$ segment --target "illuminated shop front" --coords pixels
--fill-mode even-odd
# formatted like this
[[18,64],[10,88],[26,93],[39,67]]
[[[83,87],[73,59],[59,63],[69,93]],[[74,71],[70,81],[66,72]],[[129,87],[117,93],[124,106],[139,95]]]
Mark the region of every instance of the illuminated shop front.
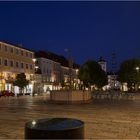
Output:
[[[24,88],[23,93],[28,93],[32,94],[33,92],[33,84],[30,84]],[[19,87],[15,86],[14,87],[14,92],[15,94],[19,94],[20,92]]]
[[[11,91],[17,94],[19,93],[19,87],[15,86],[13,86],[13,83],[15,79],[16,75],[15,73],[7,72],[1,72],[0,75],[0,92],[4,90]],[[24,89],[23,93],[33,93],[33,84],[31,83]]]

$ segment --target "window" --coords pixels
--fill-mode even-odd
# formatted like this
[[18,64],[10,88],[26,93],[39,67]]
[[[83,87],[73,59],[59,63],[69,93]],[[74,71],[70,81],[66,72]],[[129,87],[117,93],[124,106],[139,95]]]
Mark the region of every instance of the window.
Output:
[[26,57],[28,57],[28,52],[26,52]]
[[13,67],[14,65],[14,63],[12,59],[10,62],[10,66]]
[[19,67],[19,63],[17,61],[16,63],[16,67]]
[[24,54],[22,49],[21,52],[22,57]]
[[33,68],[32,63],[30,66],[31,71]]
[[32,53],[30,53],[30,58],[32,58]]
[[4,65],[7,66],[8,66],[8,60],[6,58],[4,61]]
[[16,54],[18,55],[19,54],[19,50],[17,48],[16,50]]
[[0,51],[2,47],[2,44],[0,44]]
[[28,64],[26,64],[26,69],[28,69]]
[[24,68],[24,65],[22,61],[21,66],[21,68]]
[[5,47],[5,51],[7,52],[8,51],[8,47],[6,45]]
[[11,48],[11,53],[15,52],[14,51],[14,48]]

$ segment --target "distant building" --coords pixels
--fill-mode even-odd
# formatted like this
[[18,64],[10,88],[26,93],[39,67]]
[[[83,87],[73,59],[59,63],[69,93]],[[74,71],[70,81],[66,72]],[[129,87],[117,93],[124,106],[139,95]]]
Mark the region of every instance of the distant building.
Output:
[[116,72],[115,74],[111,72],[109,72],[108,75],[108,85],[110,89],[120,89],[121,84],[120,83],[117,79],[118,76]]
[[98,62],[98,65],[99,63],[103,71],[104,70],[106,73],[107,71],[107,63],[101,56]]
[[41,58],[36,58],[37,60],[37,62],[36,62],[40,69],[42,74],[42,81],[44,85],[43,87],[44,91],[44,92],[48,90],[53,90],[58,89],[58,88],[60,84],[61,78],[60,80],[61,76],[60,75],[61,67],[60,63],[56,62],[46,58],[40,57]]
[[121,85],[119,81],[117,79],[117,75],[118,77],[117,73],[111,72],[107,72],[107,62],[101,57],[100,56],[98,63],[98,65],[99,63],[102,69],[103,70],[107,73],[108,81],[108,85],[105,86],[104,89],[120,89]]
[[12,91],[16,93],[19,93],[19,88],[15,86],[14,88],[13,83],[15,79],[17,74],[21,73],[25,73],[27,79],[30,80],[30,83],[25,90],[25,92],[33,92],[33,86],[32,81],[31,83],[33,77],[34,71],[34,61],[33,63],[34,56],[34,52],[31,51],[24,48],[22,48],[16,45],[12,45],[8,43],[4,42],[0,42],[0,91],[4,90],[8,90]]
[[71,68],[68,63],[69,63],[67,59],[66,59],[62,56],[57,55],[49,52],[45,52],[41,51],[40,52],[36,52],[36,59],[37,59],[36,63],[40,69],[42,74],[42,79],[44,92],[47,92],[48,88],[50,90],[58,90],[63,87],[61,87],[62,82],[65,82],[65,84],[69,84],[71,80],[71,85],[72,83],[75,87],[76,88],[77,83],[78,85],[78,77],[77,79],[78,71],[78,65],[76,64],[72,64]]

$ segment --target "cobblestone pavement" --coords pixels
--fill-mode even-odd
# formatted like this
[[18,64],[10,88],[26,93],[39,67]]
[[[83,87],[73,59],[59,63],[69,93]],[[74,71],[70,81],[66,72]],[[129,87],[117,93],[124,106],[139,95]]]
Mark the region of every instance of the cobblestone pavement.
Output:
[[76,118],[85,121],[85,138],[90,139],[140,139],[140,97],[138,97],[133,100],[94,100],[89,104],[70,105],[58,104],[52,104],[48,102],[46,96],[37,96],[35,97],[28,96],[24,97],[4,97],[0,98],[0,139],[24,139],[24,127],[26,122],[34,119],[38,119],[52,117],[63,117]]

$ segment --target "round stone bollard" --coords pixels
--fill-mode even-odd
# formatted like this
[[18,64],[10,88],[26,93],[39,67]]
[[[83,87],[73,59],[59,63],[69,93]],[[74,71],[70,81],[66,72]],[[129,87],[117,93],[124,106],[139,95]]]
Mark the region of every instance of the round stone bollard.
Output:
[[80,120],[68,118],[47,118],[49,119],[44,119],[34,120],[26,123],[25,126],[25,139],[84,139],[84,122]]

